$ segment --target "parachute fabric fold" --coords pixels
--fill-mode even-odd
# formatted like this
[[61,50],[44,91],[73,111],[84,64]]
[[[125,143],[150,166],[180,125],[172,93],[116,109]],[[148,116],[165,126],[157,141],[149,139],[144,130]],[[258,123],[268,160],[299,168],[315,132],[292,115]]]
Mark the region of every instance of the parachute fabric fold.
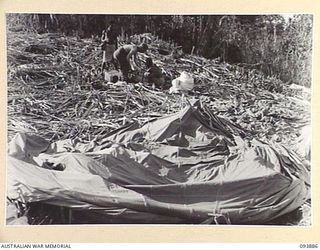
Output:
[[[258,140],[248,141],[239,137],[244,131],[202,108],[189,106],[178,113],[153,120],[140,128],[135,124],[129,125],[115,131],[95,144],[83,143],[70,140],[61,141],[50,144],[40,137],[26,134],[19,134],[9,143],[8,170],[8,197],[12,199],[22,199],[26,202],[37,202],[52,203],[63,206],[104,211],[105,215],[120,217],[123,222],[146,223],[200,223],[208,221],[216,221],[211,218],[225,218],[225,223],[238,224],[258,224],[267,222],[301,206],[310,195],[310,184],[309,175],[299,156],[283,147],[274,148]],[[132,221],[133,214],[138,216]]]

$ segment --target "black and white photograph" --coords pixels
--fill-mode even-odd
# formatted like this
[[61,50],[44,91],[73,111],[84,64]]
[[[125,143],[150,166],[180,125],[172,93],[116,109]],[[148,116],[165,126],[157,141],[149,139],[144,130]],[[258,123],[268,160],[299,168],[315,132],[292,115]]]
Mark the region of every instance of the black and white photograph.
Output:
[[175,14],[108,14],[54,13],[6,13],[7,123],[6,196],[6,222],[7,226],[135,224],[225,226],[233,225],[284,226],[312,227],[311,156],[311,99],[313,51],[313,15],[289,13],[261,14]]

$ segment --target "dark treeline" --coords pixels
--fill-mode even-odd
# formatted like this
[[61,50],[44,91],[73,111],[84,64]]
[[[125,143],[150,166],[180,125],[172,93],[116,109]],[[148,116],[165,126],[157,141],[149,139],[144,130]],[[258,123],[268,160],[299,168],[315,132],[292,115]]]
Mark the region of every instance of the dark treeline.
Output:
[[31,30],[39,33],[50,32],[59,32],[69,35],[75,35],[81,38],[96,36],[100,36],[102,30],[113,20],[120,34],[129,35],[144,33],[151,33],[165,40],[173,42],[183,47],[184,53],[192,53],[209,58],[215,58],[220,57],[221,61],[232,63],[239,63],[243,66],[261,70],[265,75],[278,78],[285,82],[290,82],[301,85],[310,86],[311,82],[312,47],[312,35],[313,15],[295,15],[287,21],[280,15],[100,15],[78,14],[7,14],[7,20],[8,28],[12,30]]

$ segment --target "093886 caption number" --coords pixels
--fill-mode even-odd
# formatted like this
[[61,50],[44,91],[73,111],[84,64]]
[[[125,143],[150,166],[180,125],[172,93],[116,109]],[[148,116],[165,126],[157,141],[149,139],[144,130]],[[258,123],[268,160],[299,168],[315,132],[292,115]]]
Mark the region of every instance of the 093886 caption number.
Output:
[[300,244],[300,246],[299,244],[300,248],[305,249],[317,249],[318,248],[318,244]]

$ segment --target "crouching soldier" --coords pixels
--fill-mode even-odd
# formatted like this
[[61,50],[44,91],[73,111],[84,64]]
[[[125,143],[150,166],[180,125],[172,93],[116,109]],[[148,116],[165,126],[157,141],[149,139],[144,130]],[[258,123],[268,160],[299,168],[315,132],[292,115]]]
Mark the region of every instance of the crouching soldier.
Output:
[[149,84],[153,84],[158,88],[162,88],[165,82],[165,80],[162,71],[158,66],[153,63],[152,58],[150,58],[150,57],[146,59],[146,65],[147,69],[145,73],[144,74],[144,82],[151,83]]

